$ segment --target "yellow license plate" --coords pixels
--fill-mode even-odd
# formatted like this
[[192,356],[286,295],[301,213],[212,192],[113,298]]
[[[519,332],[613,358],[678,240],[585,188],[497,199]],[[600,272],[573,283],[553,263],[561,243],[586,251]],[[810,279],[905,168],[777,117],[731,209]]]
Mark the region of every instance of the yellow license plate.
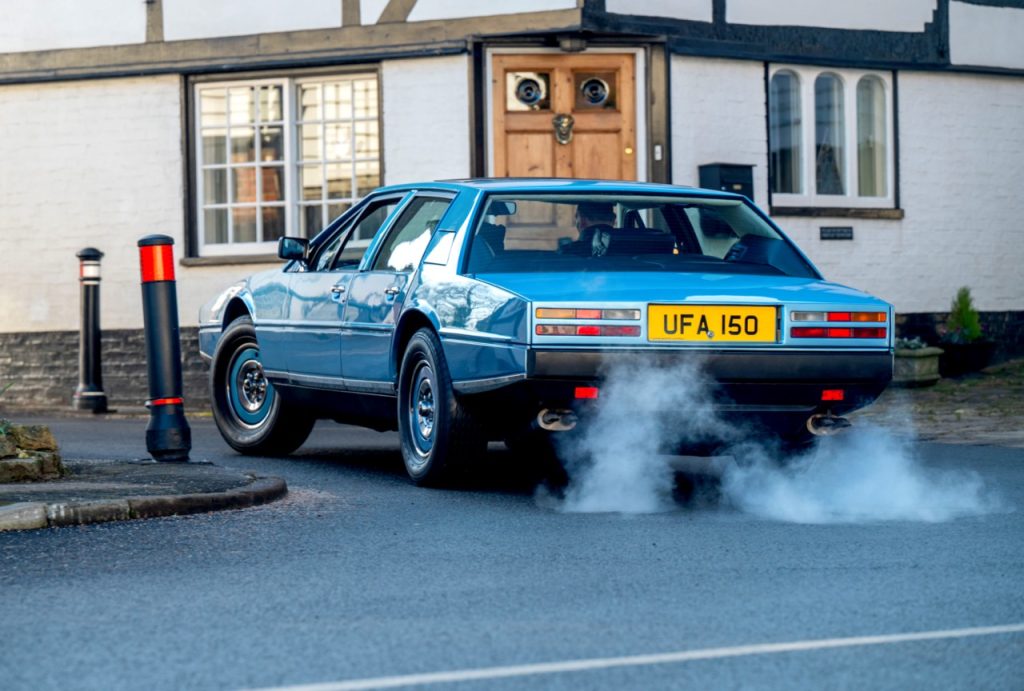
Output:
[[708,343],[731,342],[777,342],[777,308],[761,306],[699,305],[650,305],[648,311],[648,339],[654,341],[683,341]]

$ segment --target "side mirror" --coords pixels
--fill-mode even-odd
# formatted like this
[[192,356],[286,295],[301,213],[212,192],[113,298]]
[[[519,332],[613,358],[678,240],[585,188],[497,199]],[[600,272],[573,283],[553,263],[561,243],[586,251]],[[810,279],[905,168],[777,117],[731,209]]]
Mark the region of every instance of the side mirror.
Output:
[[278,249],[277,251],[279,258],[286,260],[296,260],[305,262],[308,248],[308,240],[304,238],[292,237],[281,237],[278,242]]

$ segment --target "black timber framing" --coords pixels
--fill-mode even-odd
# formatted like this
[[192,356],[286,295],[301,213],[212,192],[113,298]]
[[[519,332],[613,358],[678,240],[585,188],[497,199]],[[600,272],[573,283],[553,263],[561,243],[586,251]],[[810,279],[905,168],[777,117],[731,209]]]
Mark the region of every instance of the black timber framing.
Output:
[[[593,32],[659,36],[665,40],[671,53],[699,57],[727,58],[759,61],[882,70],[906,69],[1017,75],[1024,75],[1024,70],[958,65],[951,65],[949,57],[949,0],[938,0],[932,19],[921,32],[903,32],[839,29],[816,27],[746,25],[726,22],[727,0],[712,0],[712,22],[705,22],[607,13],[605,0],[588,0],[583,11],[582,30]],[[969,4],[1024,9],[1024,0],[961,0]]]
[[0,84],[42,82],[167,74],[200,74],[243,70],[284,69],[355,63],[406,57],[421,57],[467,53],[473,36],[515,33],[530,34],[553,31],[574,31],[580,28],[580,9],[406,23],[402,21],[324,29],[177,41],[156,40],[139,44],[0,54]]
[[[953,65],[949,62],[949,0],[937,0],[932,20],[919,32],[904,32],[731,24],[726,21],[727,0],[712,0],[712,22],[704,22],[608,13],[605,0],[586,0],[575,9],[419,22],[405,22],[412,5],[410,0],[392,0],[378,24],[358,25],[358,7],[350,0],[340,0],[349,25],[335,28],[177,41],[164,41],[160,3],[147,3],[147,42],[139,44],[7,53],[0,53],[0,84],[160,74],[190,74],[247,69],[275,69],[369,61],[397,57],[438,55],[469,52],[473,41],[486,37],[568,33],[643,37],[664,42],[672,54],[871,69],[908,69],[1024,75],[1024,70]],[[978,6],[1024,9],[1024,0],[959,0]]]

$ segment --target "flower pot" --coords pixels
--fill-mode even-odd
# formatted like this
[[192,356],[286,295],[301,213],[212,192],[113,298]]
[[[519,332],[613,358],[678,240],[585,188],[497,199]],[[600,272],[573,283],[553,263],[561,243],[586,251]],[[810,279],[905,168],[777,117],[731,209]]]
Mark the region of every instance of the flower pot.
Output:
[[893,384],[898,386],[913,387],[932,386],[940,379],[940,357],[943,353],[942,349],[934,347],[913,349],[895,349]]
[[960,344],[945,343],[943,347],[944,352],[940,359],[939,368],[942,377],[953,377],[981,370],[989,364],[995,351],[995,343],[990,341],[977,341],[972,343]]

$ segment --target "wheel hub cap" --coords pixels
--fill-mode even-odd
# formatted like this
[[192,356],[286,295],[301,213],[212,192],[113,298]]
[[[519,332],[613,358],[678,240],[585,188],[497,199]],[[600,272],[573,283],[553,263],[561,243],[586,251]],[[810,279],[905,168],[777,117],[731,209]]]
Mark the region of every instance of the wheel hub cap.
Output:
[[429,440],[432,434],[434,426],[434,399],[430,380],[426,378],[421,378],[417,386],[416,415],[416,421],[421,435],[424,439]]
[[266,401],[268,384],[261,365],[257,360],[249,360],[243,364],[239,370],[236,383],[239,394],[240,403],[247,412],[257,412]]

